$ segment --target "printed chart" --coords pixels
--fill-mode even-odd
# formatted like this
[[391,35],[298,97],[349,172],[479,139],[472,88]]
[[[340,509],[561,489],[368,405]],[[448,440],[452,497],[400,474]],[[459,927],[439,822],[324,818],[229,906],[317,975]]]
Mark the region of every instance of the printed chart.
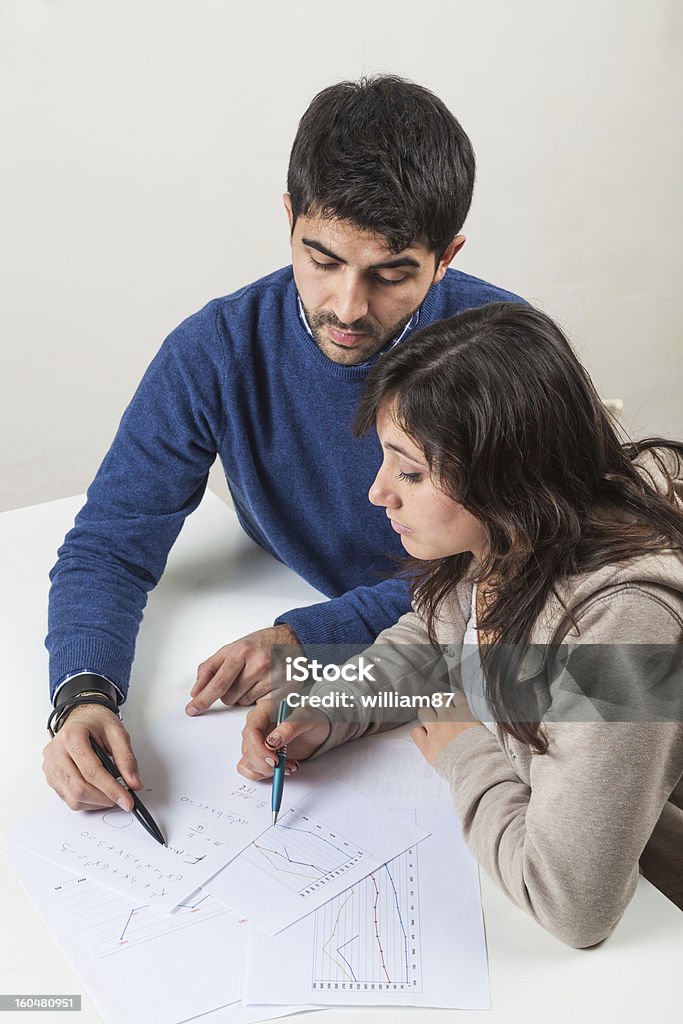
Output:
[[96,1001],[100,1019],[111,1024],[151,1024],[192,1019],[240,998],[242,966],[245,956],[247,925],[238,916],[213,902],[205,890],[192,895],[184,907],[167,915],[133,900],[30,853],[11,847],[2,852],[18,875],[91,997]]
[[182,904],[170,915],[159,912],[149,905],[135,905],[115,891],[99,885],[84,877],[79,877],[55,886],[54,891],[97,958],[104,958],[150,941],[169,933],[185,929],[203,920],[232,912],[208,894],[200,890]]
[[292,809],[279,819],[277,826],[269,829],[241,855],[245,860],[300,896],[307,896],[322,889],[367,858],[368,853],[338,833],[311,816]]
[[[370,871],[360,878],[347,875],[347,886],[279,934],[250,929],[242,990],[242,1005],[314,1004],[324,1006],[410,1006],[476,1009],[490,1008],[486,953],[477,864],[464,843],[461,826],[450,801],[411,795],[382,800],[376,806],[392,813],[395,820],[429,833],[425,841],[413,842],[370,867]],[[421,755],[403,741],[382,740],[386,764],[410,765]],[[365,834],[360,832],[357,839],[365,844]],[[283,947],[292,955],[283,957]]]
[[407,991],[422,992],[422,979],[417,849],[411,848],[317,910],[315,914],[312,974],[312,988],[317,991],[392,992]]
[[276,826],[268,828],[225,868],[211,879],[210,889],[213,896],[268,935],[273,936],[319,908],[425,838],[427,832],[338,781],[332,780],[308,792],[299,804],[292,806],[279,818]]

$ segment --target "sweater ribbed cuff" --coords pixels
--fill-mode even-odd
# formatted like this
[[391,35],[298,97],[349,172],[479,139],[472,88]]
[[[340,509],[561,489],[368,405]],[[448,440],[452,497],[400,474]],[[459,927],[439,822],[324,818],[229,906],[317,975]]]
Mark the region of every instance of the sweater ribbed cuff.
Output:
[[109,641],[96,638],[82,638],[67,642],[51,653],[50,662],[50,697],[52,701],[56,688],[69,676],[85,670],[106,677],[119,689],[125,698],[127,694],[132,661],[132,657]]
[[291,610],[281,615],[275,620],[274,625],[287,624],[294,630],[304,648],[313,645],[358,645],[369,646],[374,640],[360,624],[356,619],[346,616],[339,616],[339,607],[330,601]]

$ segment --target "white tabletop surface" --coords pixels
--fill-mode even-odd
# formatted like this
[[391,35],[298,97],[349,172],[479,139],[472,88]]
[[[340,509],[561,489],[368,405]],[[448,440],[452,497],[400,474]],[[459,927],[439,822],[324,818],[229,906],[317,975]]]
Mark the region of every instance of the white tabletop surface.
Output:
[[[614,1022],[639,1024],[651,1018],[659,1024],[683,1020],[683,914],[643,878],[614,936],[592,950],[571,950],[547,934],[482,875],[482,892],[490,965],[493,1011],[340,1008],[314,1012],[321,1024],[376,1024],[397,1020],[412,1024],[425,1020],[525,1024],[534,1019],[553,1023]],[[198,510],[188,521],[172,553],[163,580],[150,599],[141,632],[125,720],[133,738],[161,714],[186,701],[198,662],[227,642],[268,624],[283,610],[318,600],[321,596],[282,565],[258,549],[241,532],[232,511],[209,492]],[[56,550],[83,500],[76,497],[0,514],[0,659],[3,694],[2,778],[0,796],[0,833],[26,812],[37,808],[45,800],[46,786],[41,769],[41,751],[48,737],[44,725],[49,709],[46,654],[43,644],[46,627],[47,573],[54,562]],[[83,1010],[74,1018],[80,1024],[94,1024],[102,1019],[63,954],[4,860],[0,858],[3,926],[0,932],[0,994],[82,994]],[[66,1021],[66,1014],[44,1011],[38,1015],[10,1011],[2,1014],[2,1024],[13,1020]],[[212,1014],[197,1020],[212,1024]]]

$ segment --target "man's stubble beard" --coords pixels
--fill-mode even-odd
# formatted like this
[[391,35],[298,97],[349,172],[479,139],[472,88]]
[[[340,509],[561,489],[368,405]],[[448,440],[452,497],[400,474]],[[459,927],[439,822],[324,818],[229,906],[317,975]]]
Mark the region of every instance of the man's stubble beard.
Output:
[[[376,326],[359,319],[352,324],[342,324],[333,313],[323,310],[313,313],[304,307],[304,311],[316,345],[327,358],[340,365],[357,365],[368,361],[401,333],[414,314],[415,310],[381,333]],[[347,349],[342,346],[334,344],[324,331],[324,326],[330,326],[335,329],[371,335],[360,346]]]

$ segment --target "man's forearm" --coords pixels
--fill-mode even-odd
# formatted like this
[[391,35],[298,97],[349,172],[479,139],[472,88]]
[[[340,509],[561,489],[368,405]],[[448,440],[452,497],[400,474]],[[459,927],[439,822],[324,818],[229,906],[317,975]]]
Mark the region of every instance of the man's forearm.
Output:
[[396,623],[411,607],[409,587],[405,579],[391,578],[371,587],[358,587],[336,598],[310,606],[291,610],[278,617],[275,624],[287,624],[293,629],[304,647],[317,644],[334,645],[356,645],[361,648],[371,646],[382,631]]

